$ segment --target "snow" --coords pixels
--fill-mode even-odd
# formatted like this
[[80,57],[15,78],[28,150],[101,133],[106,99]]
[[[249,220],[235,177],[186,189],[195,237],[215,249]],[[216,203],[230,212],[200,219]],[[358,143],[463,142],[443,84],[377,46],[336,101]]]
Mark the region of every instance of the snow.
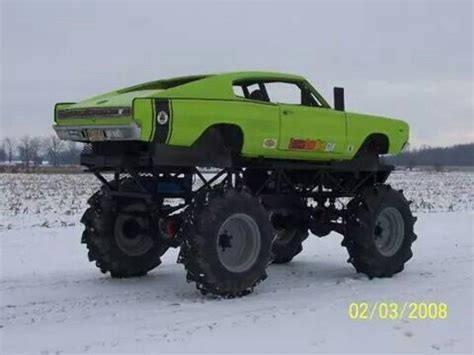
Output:
[[[324,238],[310,237],[305,243],[304,251],[288,265],[270,265],[268,279],[258,286],[253,294],[242,298],[227,300],[201,296],[192,284],[186,283],[183,266],[175,263],[178,251],[172,249],[163,257],[163,264],[141,279],[116,280],[102,274],[88,261],[84,246],[79,243],[82,227],[78,222],[88,196],[98,185],[87,175],[0,175],[0,243],[1,247],[0,292],[0,353],[72,353],[151,352],[155,353],[196,352],[208,353],[255,352],[349,352],[372,353],[396,352],[439,353],[473,353],[473,204],[472,191],[473,173],[444,173],[433,175],[416,172],[393,176],[392,183],[417,199],[414,203],[418,208],[416,230],[419,237],[414,244],[414,255],[403,272],[390,279],[368,279],[354,270],[347,261],[347,253],[340,245],[342,237],[334,233]],[[443,320],[410,320],[405,317],[395,320],[350,320],[347,307],[353,302],[398,302],[445,302],[448,306],[448,318]],[[432,207],[420,204],[421,198],[431,203]]]
[[[40,226],[45,227],[70,226],[78,225],[80,217],[87,206],[87,200],[100,186],[99,181],[91,174],[46,174],[0,174],[0,225],[0,229],[25,228]],[[411,207],[414,212],[445,212],[474,210],[474,173],[464,171],[442,172],[416,171],[396,171],[390,177],[388,182],[392,184],[394,188],[403,189],[407,198],[413,200]]]

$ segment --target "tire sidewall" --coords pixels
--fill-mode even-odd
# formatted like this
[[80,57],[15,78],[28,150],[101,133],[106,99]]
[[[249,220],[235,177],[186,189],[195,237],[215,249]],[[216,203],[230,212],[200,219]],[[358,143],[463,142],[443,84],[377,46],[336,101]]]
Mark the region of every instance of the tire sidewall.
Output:
[[[373,187],[367,188],[361,191],[360,195],[350,202],[348,206],[350,217],[346,236],[343,244],[347,247],[350,257],[349,261],[354,265],[358,272],[362,272],[366,274],[370,277],[389,277],[403,270],[405,264],[412,256],[411,246],[416,237],[414,233],[414,223],[415,219],[410,210],[408,201],[404,197],[401,191],[395,191],[388,185],[381,185]],[[404,231],[403,240],[397,252],[390,256],[383,255],[378,249],[375,243],[375,224],[380,213],[387,207],[395,208],[400,214],[404,222]]]
[[[136,202],[117,201],[109,196],[103,187],[99,192],[92,196],[88,203],[92,206],[84,214],[90,217],[83,218],[86,228],[84,242],[88,245],[90,260],[96,260],[97,265],[104,272],[109,271],[113,277],[127,277],[143,275],[161,263],[160,257],[169,248],[162,243],[158,222],[151,213],[149,222],[153,244],[150,249],[140,255],[133,256],[126,253],[118,246],[115,234],[116,220],[119,215],[121,210]],[[120,182],[120,189],[134,190],[132,179],[125,179]]]
[[[412,215],[410,210],[404,201],[396,195],[389,191],[383,197],[378,204],[375,205],[374,213],[371,219],[370,234],[371,248],[375,257],[381,261],[390,263],[402,259],[406,257],[406,253],[411,247],[413,241],[411,235],[413,234]],[[403,240],[395,254],[390,256],[386,256],[381,253],[380,252],[375,243],[375,230],[377,218],[383,210],[388,207],[394,208],[401,214],[404,224],[404,231]]]
[[[219,208],[214,208],[210,209],[209,206],[201,213],[197,219],[197,229],[205,243],[200,250],[204,253],[203,257],[208,261],[217,278],[224,281],[233,278],[238,277],[243,279],[256,278],[260,277],[260,270],[265,269],[269,262],[272,238],[272,231],[268,228],[269,224],[268,217],[257,204],[250,203],[245,199],[237,196],[230,201],[222,198],[214,205],[219,205]],[[258,227],[260,235],[260,249],[256,261],[248,270],[241,272],[233,272],[229,270],[222,264],[218,255],[218,245],[217,240],[219,231],[221,226],[227,218],[238,213],[242,213],[252,218]]]
[[108,238],[112,239],[111,241],[111,245],[114,251],[124,262],[131,263],[138,263],[144,259],[160,257],[167,249],[163,242],[161,234],[159,230],[158,220],[152,216],[149,216],[147,222],[150,233],[149,237],[151,238],[153,244],[145,253],[138,255],[129,255],[119,246],[116,233],[116,226],[117,220],[122,210],[126,209],[130,205],[135,203],[124,204],[117,209],[116,213],[112,214],[109,223],[109,234]]

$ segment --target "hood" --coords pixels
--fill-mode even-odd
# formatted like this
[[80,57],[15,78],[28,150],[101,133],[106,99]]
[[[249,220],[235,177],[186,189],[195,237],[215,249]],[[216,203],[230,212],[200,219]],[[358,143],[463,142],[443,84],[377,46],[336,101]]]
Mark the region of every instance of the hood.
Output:
[[396,118],[387,117],[378,115],[365,114],[350,112],[346,112],[346,117],[349,119],[353,119],[361,121],[365,121],[368,124],[373,124],[377,125],[382,124],[391,126],[396,127],[408,128],[408,124],[404,121],[400,119]]

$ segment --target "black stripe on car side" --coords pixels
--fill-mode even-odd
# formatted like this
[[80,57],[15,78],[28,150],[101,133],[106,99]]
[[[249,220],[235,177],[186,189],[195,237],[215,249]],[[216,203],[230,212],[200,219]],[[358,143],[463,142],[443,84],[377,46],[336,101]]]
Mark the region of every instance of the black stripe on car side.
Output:
[[[166,143],[168,135],[170,128],[171,115],[169,101],[160,99],[155,99],[154,104],[155,111],[154,114],[155,126],[156,126],[154,138],[154,143]],[[160,124],[157,120],[158,116],[163,110],[168,116],[168,121],[164,124]]]

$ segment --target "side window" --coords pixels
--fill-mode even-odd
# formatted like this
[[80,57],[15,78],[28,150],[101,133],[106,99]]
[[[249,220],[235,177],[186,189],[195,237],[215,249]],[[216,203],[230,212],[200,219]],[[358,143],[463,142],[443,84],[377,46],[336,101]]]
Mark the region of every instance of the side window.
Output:
[[241,97],[245,97],[245,96],[242,86],[238,85],[233,85],[233,91],[235,95]]
[[270,101],[275,103],[294,104],[302,105],[302,94],[301,90],[297,85],[293,83],[277,82],[269,82],[264,84],[265,85]]
[[242,86],[244,94],[246,98],[251,100],[268,102],[269,101],[267,97],[264,85],[261,83],[252,83],[254,84],[250,84],[244,85]]
[[322,106],[320,102],[310,90],[304,86],[303,85],[302,94],[302,105],[307,106],[320,107]]
[[266,95],[265,86],[261,83],[246,83],[242,84],[233,84],[233,91],[236,96],[243,97],[252,100],[260,101],[264,101],[268,102],[269,101]]
[[249,93],[249,95],[250,95],[255,92],[259,90],[260,90],[260,89],[259,85],[255,83],[256,84],[247,85],[247,89]]
[[251,100],[278,103],[320,107],[321,105],[313,93],[308,89],[304,83],[299,84],[291,82],[278,81],[252,80],[253,81],[237,82],[232,85],[234,95]]

